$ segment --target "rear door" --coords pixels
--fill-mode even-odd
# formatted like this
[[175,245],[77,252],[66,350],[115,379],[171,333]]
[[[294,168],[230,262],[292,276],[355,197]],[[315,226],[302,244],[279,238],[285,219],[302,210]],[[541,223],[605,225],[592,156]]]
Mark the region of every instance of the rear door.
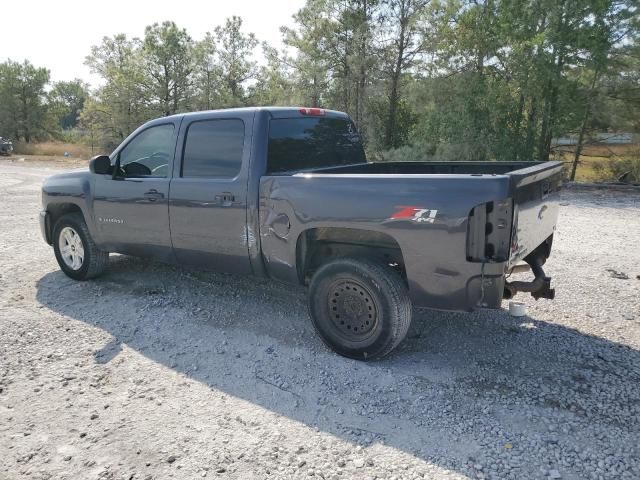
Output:
[[247,187],[254,112],[232,111],[208,112],[186,116],[181,126],[178,142],[178,159],[170,188],[169,217],[173,247],[176,258],[179,262],[213,270],[235,273],[251,273],[248,249],[248,242],[251,236],[247,231]]

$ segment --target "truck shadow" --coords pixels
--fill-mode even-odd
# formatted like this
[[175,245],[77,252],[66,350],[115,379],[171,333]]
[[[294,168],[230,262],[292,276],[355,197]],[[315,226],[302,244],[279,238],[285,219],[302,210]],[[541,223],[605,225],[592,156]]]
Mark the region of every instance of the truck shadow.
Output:
[[[125,345],[151,359],[208,386],[353,443],[364,445],[380,442],[438,466],[473,476],[475,464],[491,457],[502,473],[542,475],[540,468],[555,468],[571,455],[590,449],[590,462],[609,461],[612,445],[635,449],[624,457],[639,459],[636,442],[640,420],[640,353],[633,348],[529,317],[515,319],[500,311],[465,314],[418,311],[410,335],[397,351],[385,360],[366,364],[338,357],[321,344],[308,318],[303,290],[263,280],[189,271],[129,257],[112,257],[110,272],[93,282],[73,282],[58,271],[46,274],[37,283],[37,301],[53,311],[108,332],[113,338],[94,353],[97,364],[111,363]],[[578,477],[587,476],[584,470],[568,470]],[[551,458],[544,449],[557,450]]]

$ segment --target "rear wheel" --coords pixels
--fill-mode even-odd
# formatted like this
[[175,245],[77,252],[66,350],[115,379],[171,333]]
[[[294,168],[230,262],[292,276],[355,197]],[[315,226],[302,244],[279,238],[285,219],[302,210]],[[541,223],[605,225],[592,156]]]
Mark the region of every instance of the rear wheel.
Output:
[[96,277],[106,269],[108,264],[109,254],[97,247],[91,237],[87,226],[82,215],[78,213],[71,213],[63,216],[55,223],[53,234],[53,245],[56,258],[61,269],[67,276],[77,280],[84,280]]
[[361,360],[381,358],[393,350],[405,337],[411,322],[412,308],[407,289],[400,275],[388,267],[366,259],[339,259],[322,266],[313,276],[309,291],[309,308],[314,325],[324,342],[335,351],[344,356]]

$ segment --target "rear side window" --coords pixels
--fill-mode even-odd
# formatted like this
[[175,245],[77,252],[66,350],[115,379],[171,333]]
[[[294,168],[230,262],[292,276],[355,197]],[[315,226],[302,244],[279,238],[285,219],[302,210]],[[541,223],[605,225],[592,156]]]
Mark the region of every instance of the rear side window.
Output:
[[242,120],[236,119],[219,119],[194,122],[187,129],[183,156],[182,177],[200,177],[233,178],[240,172],[244,139],[244,124]]
[[268,173],[275,173],[289,171],[296,171],[365,163],[366,159],[360,136],[351,121],[343,118],[310,117],[302,118],[272,119],[270,123],[268,151]]

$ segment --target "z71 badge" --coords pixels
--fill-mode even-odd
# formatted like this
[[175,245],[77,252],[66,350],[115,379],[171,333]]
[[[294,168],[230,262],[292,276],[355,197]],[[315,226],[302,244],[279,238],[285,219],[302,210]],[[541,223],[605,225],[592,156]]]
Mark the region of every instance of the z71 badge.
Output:
[[396,206],[397,212],[390,218],[396,220],[407,220],[419,223],[434,223],[438,210],[411,206]]

